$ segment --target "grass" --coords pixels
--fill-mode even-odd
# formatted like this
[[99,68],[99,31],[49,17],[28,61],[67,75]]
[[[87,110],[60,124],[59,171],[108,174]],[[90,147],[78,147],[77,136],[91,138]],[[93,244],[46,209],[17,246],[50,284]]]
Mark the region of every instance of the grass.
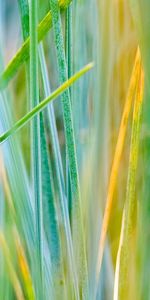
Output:
[[93,63],[91,63],[86,66],[70,78],[65,82],[50,95],[45,99],[40,102],[39,104],[32,108],[30,112],[29,112],[12,126],[7,132],[2,135],[1,136],[0,142],[2,143],[3,142],[10,136],[18,130],[27,123],[47,106],[49,102],[53,100],[59,96],[62,93],[75,81],[85,73],[91,69],[93,68]]
[[[34,239],[35,243],[35,262],[33,262],[32,271],[33,274],[36,274],[37,279],[35,285],[35,291],[38,299],[44,298],[43,287],[43,260],[44,262],[43,253],[43,215],[42,192],[42,174],[41,153],[42,145],[41,147],[40,124],[40,116],[37,114],[31,124],[31,167],[33,191],[33,204],[34,212],[33,210],[34,227],[34,231],[35,235]],[[32,110],[35,106],[39,104],[39,89],[38,66],[38,39],[36,30],[38,21],[38,1],[32,0],[29,7],[30,27],[30,87],[30,106]]]
[[149,48],[150,42],[149,19],[149,1],[143,0],[141,9],[141,0],[119,1],[106,0],[105,6],[104,1],[88,0],[77,1],[65,0],[32,0],[0,1],[0,167],[0,298],[7,300],[30,300],[69,299],[100,300],[149,299],[149,219],[149,181],[150,177],[149,164],[149,132],[150,126],[149,109],[150,81]]
[[[30,39],[30,37],[28,37],[28,30],[26,28],[27,32],[27,33],[23,33],[25,40],[23,44],[20,49],[19,49],[15,55],[8,64],[6,68],[3,72],[0,77],[0,88],[3,89],[6,87],[9,82],[14,76],[17,72],[20,67],[25,61],[29,59]],[[52,26],[52,19],[51,12],[48,12],[47,14],[40,23],[36,26],[38,34],[38,42],[40,42]],[[60,6],[63,10],[65,7],[66,6],[65,1],[60,1]],[[26,9],[26,5],[25,7],[25,9],[23,5],[22,10]],[[27,19],[24,23],[23,24],[27,23],[28,21]],[[70,2],[66,2],[68,6],[69,3]]]
[[99,252],[97,268],[97,276],[99,276],[99,274],[101,267],[104,249],[106,237],[106,235],[109,223],[111,213],[113,205],[113,199],[116,183],[119,170],[120,163],[124,145],[127,128],[129,117],[131,110],[136,86],[138,69],[139,69],[139,65],[141,60],[140,57],[140,52],[138,48],[137,52],[133,69],[130,82],[126,100],[124,109],[119,130],[118,138],[113,162],[111,172],[108,188],[108,193],[106,202],[106,206],[104,214],[103,223],[102,225],[101,236],[99,244]]
[[127,297],[132,297],[132,292],[130,295],[130,289],[132,290],[131,286],[128,292],[127,289],[127,283],[129,276],[130,270],[129,266],[130,262],[130,251],[132,251],[131,241],[134,239],[134,217],[136,206],[135,192],[136,178],[138,158],[138,151],[139,147],[141,115],[143,102],[144,80],[144,76],[143,71],[139,65],[136,91],[135,98],[134,110],[133,114],[132,131],[131,140],[130,153],[129,164],[127,184],[126,198],[124,210],[123,225],[122,239],[121,243],[120,258],[119,275],[118,282],[119,280],[118,289],[119,298],[124,299]]

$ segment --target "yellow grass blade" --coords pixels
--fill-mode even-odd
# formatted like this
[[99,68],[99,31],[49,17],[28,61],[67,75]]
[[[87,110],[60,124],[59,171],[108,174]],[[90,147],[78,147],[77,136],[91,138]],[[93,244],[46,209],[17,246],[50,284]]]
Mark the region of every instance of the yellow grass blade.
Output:
[[113,197],[117,179],[119,167],[123,149],[127,127],[130,112],[133,101],[136,85],[137,80],[137,76],[141,61],[140,51],[139,48],[138,48],[132,73],[130,82],[127,96],[121,121],[118,138],[112,166],[110,178],[109,182],[108,191],[105,210],[102,225],[101,234],[99,244],[98,256],[97,269],[97,280],[98,280],[100,272],[102,261],[105,243],[107,231],[109,223],[113,202]]
[[136,203],[135,192],[136,178],[138,158],[138,154],[140,135],[140,126],[142,106],[143,102],[144,84],[144,73],[142,69],[140,71],[140,77],[137,83],[137,90],[134,107],[132,127],[132,134],[131,139],[130,154],[127,186],[126,199],[124,211],[124,223],[122,243],[121,247],[120,256],[120,263],[118,281],[118,299],[124,300],[127,299],[132,299],[136,297],[136,296],[132,294],[137,292],[132,288],[133,284],[134,283],[130,282],[130,288],[129,290],[130,272],[132,268],[131,264],[133,263],[132,258],[132,240],[134,240],[134,232],[133,227],[134,214]]

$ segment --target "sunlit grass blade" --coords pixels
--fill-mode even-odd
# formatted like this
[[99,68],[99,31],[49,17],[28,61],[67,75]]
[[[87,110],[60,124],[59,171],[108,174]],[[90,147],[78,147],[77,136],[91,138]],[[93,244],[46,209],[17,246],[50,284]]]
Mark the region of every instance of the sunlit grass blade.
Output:
[[132,73],[127,96],[122,117],[118,136],[117,143],[113,160],[111,171],[108,188],[106,203],[102,225],[101,234],[99,244],[98,254],[97,271],[97,280],[98,280],[101,267],[104,249],[107,231],[109,223],[111,213],[113,205],[113,199],[115,187],[116,185],[119,168],[124,145],[127,128],[129,116],[134,98],[134,94],[136,87],[137,78],[137,74],[138,74],[141,61],[140,52],[138,48],[136,55],[135,61]]
[[[8,64],[2,74],[0,74],[0,89],[4,89],[12,78],[14,77],[20,67],[29,57],[30,42],[30,38],[31,37],[27,38],[21,47],[17,52],[15,55]],[[40,42],[52,26],[52,19],[51,12],[48,12],[47,14],[39,24],[37,28],[38,40],[38,42]],[[62,9],[66,8],[69,5],[70,1],[66,0],[60,0],[59,4]],[[24,38],[27,34],[27,31],[26,34],[24,32]],[[23,26],[25,26],[25,22],[24,21]]]
[[140,137],[140,133],[141,117],[143,101],[144,85],[144,72],[141,66],[139,74],[139,78],[137,81],[137,89],[135,97],[134,110],[133,114],[132,129],[129,164],[128,173],[127,185],[126,198],[124,212],[124,223],[122,243],[120,254],[120,260],[118,284],[118,299],[130,299],[131,295],[130,292],[132,288],[128,289],[130,269],[130,260],[132,251],[131,246],[132,240],[134,237],[133,223],[134,219],[136,203],[135,189],[136,185],[136,175],[137,171],[138,157]]
[[13,125],[10,129],[0,136],[0,143],[4,142],[9,137],[21,128],[30,121],[34,117],[46,107],[49,103],[51,101],[58,97],[61,94],[72,84],[78,79],[82,76],[87,72],[93,68],[93,63],[91,63],[87,65],[82,69],[65,82],[48,97],[42,101],[36,106],[28,113],[22,118]]

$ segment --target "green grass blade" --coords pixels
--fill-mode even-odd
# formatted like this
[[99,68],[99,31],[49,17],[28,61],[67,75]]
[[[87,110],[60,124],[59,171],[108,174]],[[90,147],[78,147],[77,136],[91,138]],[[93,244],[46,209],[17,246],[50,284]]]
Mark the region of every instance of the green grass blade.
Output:
[[[53,103],[52,103],[48,106],[48,110],[44,112],[47,113],[47,118],[48,122],[46,122],[49,128],[52,142],[52,146],[54,158],[54,164],[56,175],[56,181],[57,191],[59,199],[61,211],[61,216],[65,232],[66,244],[67,242],[68,258],[69,264],[71,265],[71,269],[74,263],[73,260],[73,248],[71,236],[71,230],[70,226],[68,209],[67,204],[65,192],[65,187],[63,169],[61,156],[58,137],[54,112]],[[50,94],[50,90],[48,78],[48,74],[44,57],[43,48],[44,47],[40,46],[39,53],[43,78],[43,82],[45,91],[45,95],[47,96]],[[57,289],[57,298],[60,298],[60,293],[62,289]],[[56,294],[56,290],[55,288],[55,292]]]
[[[43,276],[42,278],[43,272],[43,216],[42,193],[41,168],[41,150],[40,127],[40,116],[36,115],[31,125],[31,166],[33,182],[33,195],[34,207],[35,241],[35,265],[32,266],[32,271],[35,275],[35,285],[36,295],[37,299],[41,299],[43,296],[42,286],[43,284]],[[30,15],[30,76],[30,107],[33,108],[39,104],[39,94],[38,71],[38,38],[36,28],[37,28],[38,14],[38,0],[31,0],[29,9]]]
[[18,0],[20,11],[21,17],[22,31],[23,35],[23,39],[26,40],[28,38],[29,34],[29,10],[28,1],[26,0]]
[[0,143],[4,142],[7,139],[13,134],[21,128],[30,121],[34,117],[46,107],[49,103],[51,101],[58,97],[60,95],[72,84],[79,78],[85,74],[87,72],[93,68],[93,63],[91,63],[87,65],[73,76],[64,83],[57,89],[48,97],[42,101],[29,112],[22,118],[18,121],[8,130],[3,134],[0,137]]
[[[50,105],[48,105],[46,112],[47,126],[51,136],[53,153],[54,157],[55,171],[56,169],[57,179],[59,183],[59,178],[60,176],[60,185],[63,192],[64,194],[65,188],[64,178],[63,169],[61,155],[60,150],[58,134],[56,125],[55,114],[53,104],[51,101]],[[51,93],[48,75],[48,72],[44,55],[44,51],[42,45],[40,45],[39,54],[40,61],[41,65],[41,69],[43,81],[45,96],[45,97],[49,97],[49,96]]]
[[[73,72],[73,53],[72,49],[73,45],[72,36],[72,5],[71,5],[66,9],[65,24],[65,44],[66,60],[67,64],[68,78],[69,78],[72,76]],[[66,187],[68,203],[70,217],[71,217],[72,199],[71,191],[70,178],[70,174],[68,161],[67,152],[66,155]],[[71,86],[69,90],[70,92],[70,99],[72,105],[72,88]]]
[[[87,265],[85,247],[83,229],[81,208],[80,197],[79,177],[78,172],[76,152],[73,121],[69,90],[66,90],[63,94],[61,99],[62,99],[63,114],[66,145],[66,148],[69,166],[70,172],[70,177],[72,196],[72,200],[73,206],[72,210],[73,214],[72,222],[73,230],[74,248],[75,258],[77,262],[79,270],[79,277],[81,277],[83,281],[82,288],[83,298],[87,296]],[[67,78],[67,69],[65,57],[65,54],[63,37],[61,21],[59,5],[57,0],[50,0],[50,3],[52,15],[52,19],[56,52],[58,64],[59,75],[59,79],[62,84]],[[77,299],[79,298],[79,292],[78,288],[77,275],[74,278],[74,283],[75,291]],[[80,239],[77,246],[76,240],[78,240],[79,236],[80,231]]]
[[[51,259],[52,268],[53,276],[53,286],[54,284],[53,292],[58,295],[58,290],[57,286],[59,285],[58,281],[61,281],[60,275],[58,276],[60,269],[61,262],[60,247],[59,235],[58,230],[57,221],[54,203],[54,193],[52,183],[52,176],[49,163],[48,151],[47,147],[46,134],[44,126],[44,116],[41,112],[40,117],[40,126],[41,148],[41,163],[42,185],[42,192],[43,214],[43,220],[44,229],[48,242]],[[19,0],[21,15],[23,33],[24,39],[28,37],[29,33],[29,8],[27,0]],[[45,82],[45,77],[47,73],[46,67],[46,63],[44,57],[44,52],[41,44],[39,50],[39,54],[42,72],[43,82]],[[47,291],[49,288],[45,282],[45,287]],[[45,67],[43,71],[43,63],[45,63]],[[45,280],[45,274],[44,276],[44,282]],[[56,127],[55,130],[56,132]]]
[[[43,214],[43,221],[44,229],[48,243],[51,261],[51,273],[53,285],[53,292],[54,298],[59,299],[62,295],[62,289],[63,288],[59,289],[60,282],[63,281],[62,261],[60,243],[58,224],[55,208],[55,197],[53,185],[52,174],[49,161],[48,160],[48,152],[45,133],[44,128],[44,119],[42,115],[40,118],[41,141],[41,161],[42,169],[41,167],[42,173],[42,192]],[[45,285],[45,287],[47,290],[50,286]],[[46,284],[45,278],[44,277],[45,284]]]
[[[21,47],[17,52],[15,55],[8,64],[2,74],[0,74],[0,89],[4,89],[8,84],[10,80],[14,77],[18,70],[25,61],[28,60],[29,56],[30,42],[30,38],[31,37],[27,38]],[[52,19],[51,12],[48,12],[47,14],[39,24],[37,27],[38,41],[39,42],[40,42],[52,26]],[[60,8],[63,9],[70,3],[70,1],[60,0]],[[27,32],[25,33],[24,31],[24,36],[28,33]],[[22,26],[25,26],[25,22],[24,25]],[[25,18],[24,15],[23,18]],[[27,19],[26,22],[27,24]]]

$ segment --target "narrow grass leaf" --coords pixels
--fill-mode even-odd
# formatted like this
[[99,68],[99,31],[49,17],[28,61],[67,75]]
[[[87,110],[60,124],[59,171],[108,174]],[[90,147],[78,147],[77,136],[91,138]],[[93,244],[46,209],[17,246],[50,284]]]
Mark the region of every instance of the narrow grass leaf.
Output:
[[[33,183],[33,190],[34,212],[34,219],[35,241],[35,264],[32,265],[32,271],[34,275],[35,279],[34,285],[35,283],[36,298],[39,299],[43,298],[43,292],[42,288],[43,282],[43,276],[42,278],[43,272],[43,216],[42,193],[41,168],[41,150],[40,127],[40,118],[37,114],[31,124],[31,166]],[[29,9],[30,15],[30,37],[31,41],[30,46],[30,109],[34,108],[35,106],[39,104],[39,94],[38,71],[38,38],[36,29],[38,20],[38,0],[31,0]]]
[[141,60],[140,55],[139,49],[138,48],[137,52],[133,69],[129,86],[127,97],[126,99],[122,117],[120,126],[119,131],[117,143],[113,160],[111,171],[108,188],[108,192],[107,196],[106,203],[102,225],[101,234],[99,244],[98,254],[97,271],[97,280],[98,280],[101,267],[104,249],[107,231],[109,223],[111,213],[113,205],[113,199],[115,187],[116,185],[119,168],[124,145],[127,128],[128,122],[129,117],[134,97],[134,93],[136,88],[137,75],[138,73]]
[[28,1],[26,0],[18,0],[20,10],[21,20],[22,27],[23,39],[26,40],[28,38],[29,34],[29,10]]
[[[73,50],[72,29],[72,5],[69,5],[66,10],[65,21],[65,48],[66,56],[67,68],[68,78],[70,78],[72,76],[73,72]],[[67,152],[66,153],[66,189],[68,202],[69,212],[70,218],[71,218],[72,200],[71,189],[70,178],[70,174],[68,161]],[[72,88],[71,86],[69,90],[70,94],[70,100],[72,106]]]
[[122,248],[121,246],[120,261],[119,279],[118,288],[118,299],[127,299],[129,296],[128,292],[131,290],[127,288],[128,284],[130,268],[129,261],[131,253],[130,249],[131,243],[133,236],[133,227],[134,211],[136,198],[135,197],[136,175],[137,170],[138,156],[139,145],[140,137],[140,131],[141,115],[143,102],[144,82],[144,74],[141,66],[139,74],[139,80],[137,80],[137,91],[135,96],[135,100],[133,116],[131,142],[130,151],[129,166],[128,173],[127,188],[125,205],[124,212],[124,217],[125,221],[123,233]]
[[53,100],[63,93],[66,89],[78,79],[82,76],[87,72],[93,68],[93,63],[91,63],[87,65],[82,69],[65,82],[58,88],[48,97],[42,101],[29,112],[22,118],[18,121],[8,130],[3,134],[0,137],[0,143],[4,142],[7,139],[13,134],[21,128],[30,121],[31,121],[33,117],[34,117],[46,107],[49,103],[49,102]]
[[[64,123],[64,127],[66,143],[66,149],[67,153],[70,172],[71,192],[72,190],[73,216],[72,220],[73,232],[73,238],[76,243],[74,243],[74,248],[75,258],[79,267],[79,274],[83,284],[82,287],[82,292],[83,300],[87,295],[87,285],[88,287],[87,278],[87,266],[85,246],[84,239],[81,208],[80,197],[79,179],[77,163],[75,142],[73,121],[72,114],[69,89],[62,94],[62,102]],[[50,0],[50,5],[52,13],[52,18],[54,37],[58,64],[59,78],[60,82],[62,83],[67,80],[67,67],[66,63],[63,37],[59,5],[57,0]],[[73,270],[74,278],[74,286],[76,297],[79,300],[79,290],[76,270]],[[80,233],[80,241],[79,238],[79,231]],[[78,240],[78,246],[77,243],[77,238]]]
[[[14,56],[8,64],[2,74],[0,74],[0,89],[4,89],[12,78],[14,77],[18,70],[25,61],[28,60],[30,51],[30,38],[31,37],[27,38],[21,47]],[[38,42],[40,42],[52,26],[52,20],[51,11],[47,13],[47,14],[39,24],[37,27]],[[63,9],[67,7],[68,4],[69,6],[70,1],[66,0],[60,0],[60,8]],[[23,26],[25,26],[25,23],[23,23]],[[26,26],[27,24],[27,19],[26,21]],[[24,31],[24,36],[26,35]],[[25,18],[25,16],[22,17]],[[26,5],[25,8],[26,10]]]

